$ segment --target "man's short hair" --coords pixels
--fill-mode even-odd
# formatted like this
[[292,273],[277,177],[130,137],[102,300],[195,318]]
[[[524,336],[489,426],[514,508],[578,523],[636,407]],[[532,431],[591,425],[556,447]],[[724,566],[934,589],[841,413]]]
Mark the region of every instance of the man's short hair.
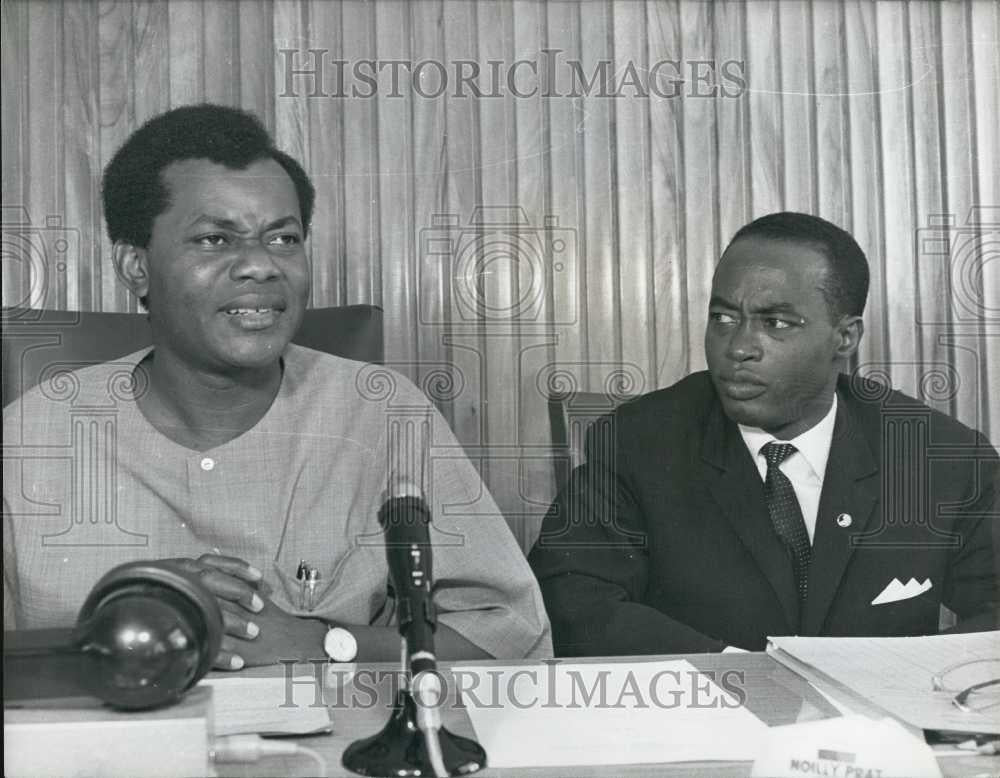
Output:
[[306,172],[296,160],[276,148],[269,134],[257,117],[239,109],[208,103],[177,108],[152,118],[130,136],[105,169],[102,188],[103,207],[111,241],[123,240],[137,247],[148,247],[155,218],[170,206],[170,193],[160,173],[173,162],[189,159],[205,159],[239,171],[261,159],[273,159],[288,173],[296,189],[304,233],[308,233],[315,197],[315,190]]
[[870,280],[868,261],[865,254],[853,237],[843,229],[817,216],[795,212],[778,212],[761,217],[742,227],[730,241],[730,246],[741,238],[753,236],[798,242],[821,250],[827,258],[829,267],[826,281],[821,289],[835,319],[842,315],[861,316],[864,311]]

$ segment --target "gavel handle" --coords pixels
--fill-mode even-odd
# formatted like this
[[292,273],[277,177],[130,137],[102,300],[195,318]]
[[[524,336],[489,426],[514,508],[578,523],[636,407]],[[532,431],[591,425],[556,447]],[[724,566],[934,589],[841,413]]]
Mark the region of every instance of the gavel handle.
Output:
[[36,700],[90,696],[80,682],[79,650],[75,630],[70,628],[5,631],[3,649],[3,699],[5,704],[24,704]]
[[58,656],[66,654],[75,653],[78,649],[78,642],[75,629],[71,628],[51,628],[47,629],[4,631],[3,654],[5,661],[9,657],[13,658]]

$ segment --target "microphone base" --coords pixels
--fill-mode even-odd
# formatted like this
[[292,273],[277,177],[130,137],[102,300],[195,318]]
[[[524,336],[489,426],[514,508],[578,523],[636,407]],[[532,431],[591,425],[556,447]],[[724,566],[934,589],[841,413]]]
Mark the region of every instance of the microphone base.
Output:
[[[397,695],[392,715],[386,725],[377,735],[353,742],[345,751],[342,758],[342,765],[353,772],[367,776],[395,776],[413,778],[434,778],[435,773],[429,758],[423,736],[416,723],[416,705],[409,691],[400,691]],[[444,765],[450,776],[470,775],[486,766],[486,752],[475,740],[455,735],[442,726],[439,736]]]

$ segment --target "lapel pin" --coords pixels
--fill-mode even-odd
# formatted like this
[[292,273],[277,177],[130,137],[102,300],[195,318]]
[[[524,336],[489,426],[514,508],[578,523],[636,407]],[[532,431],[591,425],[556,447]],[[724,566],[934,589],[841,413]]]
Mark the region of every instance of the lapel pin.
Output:
[[851,515],[847,513],[840,513],[837,518],[836,521],[839,527],[844,528],[850,527],[853,521]]

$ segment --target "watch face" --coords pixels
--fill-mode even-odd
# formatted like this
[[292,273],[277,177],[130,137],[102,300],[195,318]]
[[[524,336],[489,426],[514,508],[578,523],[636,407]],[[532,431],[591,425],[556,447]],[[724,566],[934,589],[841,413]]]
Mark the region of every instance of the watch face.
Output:
[[330,658],[337,662],[348,662],[353,661],[357,653],[357,643],[355,637],[347,630],[339,627],[335,627],[328,630],[324,642],[324,650]]

